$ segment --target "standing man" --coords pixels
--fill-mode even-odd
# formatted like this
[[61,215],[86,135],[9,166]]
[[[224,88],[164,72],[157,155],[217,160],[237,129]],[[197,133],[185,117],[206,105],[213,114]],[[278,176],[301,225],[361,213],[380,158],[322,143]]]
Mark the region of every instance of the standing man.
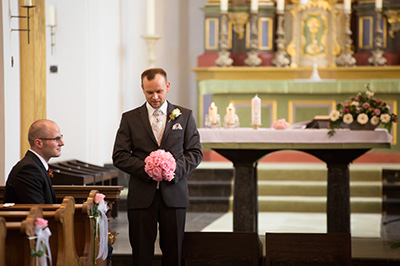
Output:
[[41,204],[57,204],[55,195],[50,178],[51,174],[49,170],[48,161],[53,157],[59,157],[61,154],[61,148],[64,144],[60,130],[57,124],[50,120],[42,119],[34,122],[29,128],[28,137],[30,148],[22,159],[14,166],[9,175],[7,180],[3,199],[4,203],[18,203]]
[[[123,114],[116,137],[113,154],[113,162],[116,167],[130,175],[128,199],[129,240],[132,248],[133,266],[151,266],[154,253],[154,244],[156,239],[158,222],[160,237],[160,247],[163,253],[162,266],[176,266],[181,265],[183,236],[185,227],[186,209],[189,203],[187,177],[200,163],[203,156],[199,136],[194,118],[191,110],[171,104],[166,100],[170,87],[166,72],[159,68],[153,68],[144,71],[141,76],[141,86],[147,102],[141,106]],[[145,171],[145,158],[152,152],[160,149],[171,153],[176,161],[176,168],[174,178],[170,181],[163,180],[158,182],[152,179]],[[157,130],[154,123],[161,119],[161,133]]]

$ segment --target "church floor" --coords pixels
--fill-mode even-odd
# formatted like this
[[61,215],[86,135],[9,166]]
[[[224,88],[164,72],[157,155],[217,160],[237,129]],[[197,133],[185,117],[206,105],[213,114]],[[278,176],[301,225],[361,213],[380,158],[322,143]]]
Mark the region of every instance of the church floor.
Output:
[[[352,237],[352,258],[358,260],[370,260],[380,261],[379,264],[367,264],[370,265],[396,265],[397,262],[400,266],[400,249],[394,250],[390,248],[391,243],[400,242],[400,216],[383,216],[380,228],[380,237]],[[118,218],[111,218],[111,226],[114,230],[120,232],[114,245],[113,255],[127,255],[131,253],[131,250],[128,237],[128,224],[126,212],[118,212]],[[198,231],[207,230],[210,226],[212,224],[222,218],[227,213],[194,212],[187,212],[186,231]],[[155,249],[156,255],[162,254],[157,243],[156,242]],[[230,231],[232,226],[227,223],[227,228],[221,229],[221,231]],[[387,260],[397,261],[394,264],[387,264],[383,262]],[[264,242],[264,236],[260,234],[261,241]]]

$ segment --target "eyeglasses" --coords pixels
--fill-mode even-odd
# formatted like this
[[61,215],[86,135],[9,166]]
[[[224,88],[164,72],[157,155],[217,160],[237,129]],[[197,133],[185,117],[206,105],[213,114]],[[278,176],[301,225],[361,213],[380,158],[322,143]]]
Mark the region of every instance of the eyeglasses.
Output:
[[50,140],[54,141],[59,142],[63,139],[63,135],[61,135],[61,136],[53,138],[39,138],[37,139],[44,140]]

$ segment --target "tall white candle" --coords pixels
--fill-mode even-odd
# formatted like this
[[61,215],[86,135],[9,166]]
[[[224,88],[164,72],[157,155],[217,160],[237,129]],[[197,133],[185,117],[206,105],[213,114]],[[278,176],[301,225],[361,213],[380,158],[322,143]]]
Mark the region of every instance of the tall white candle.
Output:
[[228,0],[220,0],[220,11],[227,11],[228,9]]
[[284,11],[285,0],[277,0],[277,10],[280,11]]
[[382,9],[382,0],[376,0],[375,3],[375,7],[378,9]]
[[344,11],[350,11],[351,9],[351,0],[344,0]]
[[216,123],[217,119],[217,113],[218,107],[214,104],[216,103],[212,102],[209,108],[209,118],[211,122],[212,123]]
[[56,25],[55,14],[55,7],[53,5],[49,5],[48,8],[48,25],[50,26],[54,26]]
[[257,94],[252,100],[251,102],[252,120],[252,125],[261,125],[261,99],[260,99]]
[[155,35],[155,0],[147,0],[147,35],[151,35],[149,36]]
[[227,120],[229,124],[233,124],[235,121],[234,117],[235,113],[235,108],[231,102],[228,107],[226,109]]
[[33,6],[32,1],[33,0],[24,0],[24,5],[27,6]]
[[256,12],[258,11],[258,0],[251,0],[251,11]]

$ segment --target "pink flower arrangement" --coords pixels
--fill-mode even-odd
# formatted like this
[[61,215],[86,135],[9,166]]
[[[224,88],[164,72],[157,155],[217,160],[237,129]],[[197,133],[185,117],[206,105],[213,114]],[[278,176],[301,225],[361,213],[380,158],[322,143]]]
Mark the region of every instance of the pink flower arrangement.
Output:
[[278,120],[272,124],[272,128],[280,130],[281,129],[286,129],[290,127],[290,123],[286,122],[287,121],[283,118]]
[[48,220],[41,218],[36,218],[35,223],[35,225],[39,227],[41,229],[43,229],[47,227],[48,225]]
[[96,204],[98,204],[102,201],[104,200],[105,196],[105,195],[101,193],[97,193],[95,196],[94,200]]
[[149,156],[145,158],[145,171],[153,180],[158,181],[166,180],[167,181],[171,181],[174,177],[174,172],[176,168],[176,162],[172,154],[161,149],[151,152]]

